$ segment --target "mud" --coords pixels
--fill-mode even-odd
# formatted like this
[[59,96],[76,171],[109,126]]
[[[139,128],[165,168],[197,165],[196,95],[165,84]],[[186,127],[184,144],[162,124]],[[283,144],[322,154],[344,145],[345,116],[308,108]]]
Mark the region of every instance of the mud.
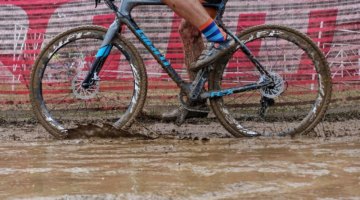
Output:
[[111,139],[98,139],[55,140],[45,135],[41,139],[40,134],[33,138],[19,138],[21,141],[1,140],[0,151],[0,199],[250,199],[267,199],[271,198],[290,199],[298,198],[309,199],[360,199],[360,139],[359,135],[325,138],[304,137],[290,138],[258,138],[248,139],[218,138],[214,137],[207,140],[187,140],[165,139],[148,140],[123,138]]
[[[109,137],[115,139],[120,140],[124,138],[147,139],[168,139],[191,140],[207,140],[215,138],[233,138],[215,119],[204,119],[188,120],[185,124],[178,126],[172,123],[163,123],[156,119],[150,119],[144,120],[142,119],[135,122],[130,131],[113,130],[107,126],[98,127],[95,125],[83,125],[77,130],[71,132],[69,139],[92,138],[94,141],[100,137],[105,138]],[[27,120],[23,121],[0,122],[0,143],[8,141],[16,141],[33,142],[50,141],[55,140],[43,127],[32,120]],[[328,137],[360,136],[360,119],[349,119],[344,121],[340,120],[336,121],[331,120],[322,122],[311,132],[305,135],[295,136],[295,137],[309,137],[307,138]]]
[[293,137],[232,138],[227,132],[215,119],[191,120],[179,127],[171,123],[160,123],[155,119],[139,119],[129,132],[123,132],[121,137],[103,139],[96,127],[83,126],[84,131],[92,128],[93,132],[87,132],[86,137],[80,131],[73,139],[56,140],[33,120],[4,121],[0,122],[0,199],[70,199],[180,199],[299,199],[360,199],[360,120],[348,118],[344,121],[340,114],[338,119],[321,122],[312,133]]

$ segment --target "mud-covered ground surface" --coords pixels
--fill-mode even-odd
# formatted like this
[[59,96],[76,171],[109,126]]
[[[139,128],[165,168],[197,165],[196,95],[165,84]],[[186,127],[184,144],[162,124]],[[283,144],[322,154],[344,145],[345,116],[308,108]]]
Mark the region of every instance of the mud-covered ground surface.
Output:
[[282,199],[360,199],[360,120],[356,119],[330,120],[321,123],[311,134],[292,137],[231,138],[216,120],[190,121],[179,128],[171,123],[161,123],[150,120],[137,124],[152,133],[144,137],[137,136],[132,138],[125,137],[104,139],[96,137],[67,140],[56,140],[39,125],[32,120],[6,122],[2,121],[0,128],[0,199],[250,199],[267,199],[271,198]]

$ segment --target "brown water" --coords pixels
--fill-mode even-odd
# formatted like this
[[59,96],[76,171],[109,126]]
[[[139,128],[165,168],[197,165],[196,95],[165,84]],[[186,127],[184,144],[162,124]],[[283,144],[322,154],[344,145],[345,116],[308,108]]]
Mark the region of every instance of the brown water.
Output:
[[210,141],[168,140],[161,139],[149,141],[130,139],[102,140],[98,139],[84,140],[31,142],[9,141],[0,143],[0,199],[246,199],[250,198],[257,199],[277,198],[281,199],[298,198],[311,199],[316,198],[320,199],[331,198],[360,199],[360,136],[326,139],[302,138],[293,139],[287,138],[225,139],[210,139]]

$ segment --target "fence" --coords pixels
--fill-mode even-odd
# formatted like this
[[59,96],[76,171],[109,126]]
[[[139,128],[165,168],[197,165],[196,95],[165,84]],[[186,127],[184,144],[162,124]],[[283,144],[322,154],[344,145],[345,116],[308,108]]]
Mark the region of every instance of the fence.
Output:
[[[240,31],[248,27],[261,24],[280,24],[293,27],[310,36],[322,50],[326,56],[330,65],[334,84],[334,102],[338,101],[350,103],[360,99],[360,12],[360,0],[304,0],[300,1],[288,0],[230,0],[224,18],[225,24],[235,31]],[[13,0],[0,0],[0,96],[1,110],[26,109],[30,107],[28,98],[29,78],[33,62],[43,46],[55,35],[70,28],[85,24],[89,25],[93,24],[107,26],[113,21],[114,16],[104,4],[95,9],[93,1],[75,0],[58,0],[54,1],[38,0],[29,1]],[[170,60],[174,67],[183,77],[187,77],[186,69],[184,65],[181,39],[177,31],[181,19],[164,6],[141,6],[134,10],[133,15],[136,20],[165,56]],[[147,69],[150,82],[149,102],[158,99],[175,99],[177,91],[174,85],[156,62],[125,28],[124,36],[130,39],[138,48],[142,55]]]

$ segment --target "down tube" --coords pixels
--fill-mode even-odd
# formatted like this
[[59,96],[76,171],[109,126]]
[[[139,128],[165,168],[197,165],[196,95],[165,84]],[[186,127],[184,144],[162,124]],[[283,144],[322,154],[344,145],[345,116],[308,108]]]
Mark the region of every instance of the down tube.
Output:
[[127,24],[129,29],[130,29],[149,51],[162,67],[172,79],[180,88],[184,90],[188,90],[186,86],[187,85],[185,82],[178,74],[171,65],[170,63],[153,44],[151,41],[145,34],[137,25],[133,20],[128,18],[125,23]]

